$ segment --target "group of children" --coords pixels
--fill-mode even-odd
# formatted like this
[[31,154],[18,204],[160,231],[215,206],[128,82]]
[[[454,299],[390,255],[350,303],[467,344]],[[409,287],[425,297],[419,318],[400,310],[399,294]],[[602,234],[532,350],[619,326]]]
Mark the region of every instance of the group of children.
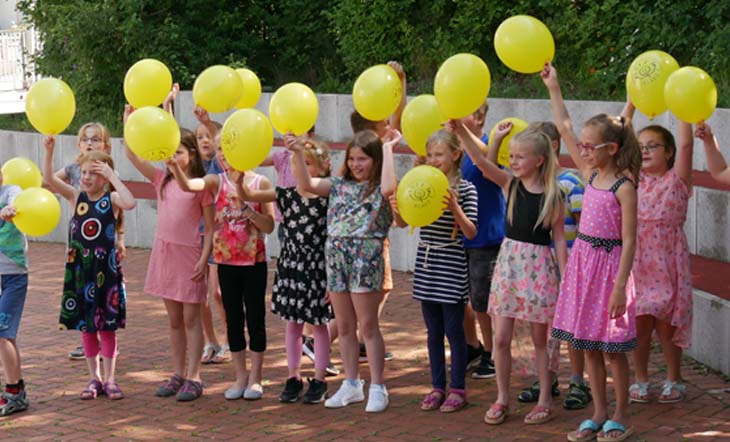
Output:
[[[629,102],[621,116],[598,115],[586,121],[578,138],[565,106],[554,67],[547,63],[541,75],[550,94],[554,122],[534,123],[511,139],[509,170],[497,165],[498,147],[513,128],[501,123],[490,140],[482,132],[487,103],[467,118],[451,121],[427,140],[425,163],[443,171],[451,184],[440,219],[420,229],[412,297],[420,303],[426,329],[432,387],[419,408],[453,413],[467,405],[465,374],[471,362],[479,364],[472,377],[491,377],[496,370],[498,395],[483,419],[490,425],[504,422],[510,411],[511,346],[518,319],[529,327],[539,380],[520,394],[518,401],[538,403],[523,419],[529,425],[551,420],[560,341],[567,341],[571,362],[570,390],[564,408],[580,409],[593,400],[594,413],[567,436],[570,441],[624,440],[632,434],[627,405],[651,400],[647,372],[649,345],[655,330],[660,339],[669,370],[658,401],[669,404],[683,399],[679,357],[690,341],[691,295],[688,248],[683,229],[691,189],[692,128],[680,122],[679,144],[668,130],[654,124],[635,133],[631,124],[634,108]],[[169,321],[172,375],[157,391],[157,396],[192,401],[203,393],[200,362],[223,356],[206,303],[220,298],[236,380],[223,394],[228,399],[261,399],[266,333],[267,258],[265,236],[273,231],[279,208],[281,249],[272,294],[271,310],[286,321],[285,339],[288,375],[280,401],[296,403],[305,391],[300,371],[305,323],[311,327],[316,370],[302,401],[337,408],[366,400],[358,364],[361,353],[369,363],[370,383],[366,412],[381,412],[389,405],[383,372],[386,353],[378,317],[391,286],[387,236],[392,225],[406,226],[398,214],[393,149],[400,142],[399,119],[405,100],[391,121],[370,122],[355,113],[352,118],[354,133],[341,168],[332,172],[326,144],[311,137],[284,136],[286,148],[265,161],[278,169],[276,187],[261,174],[232,170],[222,153],[219,128],[199,107],[195,113],[201,123],[196,133],[181,128],[181,144],[163,168],[141,159],[126,147],[127,158],[156,188],[158,207],[157,229],[143,291],[163,299]],[[73,207],[59,323],[62,328],[80,330],[90,378],[80,398],[124,397],[114,375],[117,353],[116,330],[125,326],[125,290],[122,273],[123,211],[135,208],[135,199],[113,171],[108,132],[98,123],[80,129],[78,161],[56,174],[53,170],[54,138],[47,137],[43,173],[46,183]],[[7,384],[0,403],[0,416],[28,408],[15,339],[27,285],[26,241],[13,225],[15,186],[0,189],[0,270],[3,274],[0,301],[0,354]],[[694,134],[704,142],[712,177],[730,183],[730,174],[709,126],[701,123]],[[345,378],[335,394],[329,396],[326,379],[331,342],[338,338]],[[616,397],[615,411],[609,416],[607,405],[605,360],[610,364]],[[466,349],[475,341],[474,320],[480,325],[485,350],[474,360]],[[561,138],[578,170],[560,168],[558,160]],[[444,336],[448,339],[451,357],[449,389],[447,384]],[[630,386],[627,352],[633,353],[636,383]],[[592,389],[583,379],[584,359]],[[405,91],[405,77],[399,65],[392,63],[401,76]]]

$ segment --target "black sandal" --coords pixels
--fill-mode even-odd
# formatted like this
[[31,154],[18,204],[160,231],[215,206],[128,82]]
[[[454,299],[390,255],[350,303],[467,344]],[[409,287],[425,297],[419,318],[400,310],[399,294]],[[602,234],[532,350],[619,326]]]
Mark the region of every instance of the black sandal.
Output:
[[[537,402],[539,398],[540,386],[539,381],[536,381],[533,385],[522,390],[518,396],[518,401],[524,403],[532,403]],[[551,386],[551,396],[555,397],[560,395],[557,378],[555,379]]]
[[576,410],[585,408],[592,400],[590,389],[587,384],[579,384],[571,383],[565,400],[563,403],[563,407],[568,410]]

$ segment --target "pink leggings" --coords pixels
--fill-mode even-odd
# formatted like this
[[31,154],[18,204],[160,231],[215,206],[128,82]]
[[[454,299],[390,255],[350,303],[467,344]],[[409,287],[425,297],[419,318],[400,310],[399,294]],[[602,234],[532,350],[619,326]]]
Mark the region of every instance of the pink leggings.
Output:
[[[285,343],[286,347],[287,362],[289,369],[299,368],[301,364],[302,352],[302,336],[304,324],[288,321],[286,325]],[[329,351],[330,347],[329,334],[327,325],[312,325],[314,341],[315,363],[315,369],[324,371],[329,363]]]
[[99,339],[101,343],[101,355],[106,358],[111,358],[115,357],[117,348],[116,337],[116,331],[100,331],[98,332],[82,332],[82,342],[85,356],[88,358],[95,357],[99,354]]

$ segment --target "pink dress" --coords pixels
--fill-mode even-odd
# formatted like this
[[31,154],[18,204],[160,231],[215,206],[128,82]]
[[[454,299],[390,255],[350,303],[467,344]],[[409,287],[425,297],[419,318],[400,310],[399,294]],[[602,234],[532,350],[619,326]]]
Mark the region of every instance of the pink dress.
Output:
[[[297,187],[297,182],[292,170],[291,159],[291,152],[286,149],[282,149],[271,154],[272,161],[277,174],[276,187],[286,188]],[[277,203],[275,206],[275,221],[280,223],[282,220],[282,215]]]
[[205,303],[207,294],[207,280],[196,281],[190,280],[193,270],[202,253],[202,248],[199,230],[199,222],[203,213],[202,207],[214,204],[211,192],[191,193],[182,191],[173,179],[169,181],[161,193],[161,187],[166,172],[158,169],[152,182],[157,192],[158,218],[156,234],[145,280],[144,291],[148,294],[179,302],[190,303]]
[[634,263],[636,294],[636,315],[651,315],[676,327],[673,339],[674,344],[684,349],[688,348],[691,340],[692,312],[692,290],[688,244],[683,228],[686,218],[690,190],[687,185],[672,168],[661,177],[650,176],[642,173],[639,189],[637,237],[637,251]]
[[570,342],[576,349],[611,353],[628,352],[636,347],[636,333],[633,276],[628,277],[626,290],[626,314],[614,319],[610,318],[608,307],[620,261],[622,224],[621,207],[614,193],[627,178],[622,176],[610,189],[598,189],[592,186],[594,173],[585,189],[582,214],[577,238],[573,245],[561,287],[553,323],[552,337]]

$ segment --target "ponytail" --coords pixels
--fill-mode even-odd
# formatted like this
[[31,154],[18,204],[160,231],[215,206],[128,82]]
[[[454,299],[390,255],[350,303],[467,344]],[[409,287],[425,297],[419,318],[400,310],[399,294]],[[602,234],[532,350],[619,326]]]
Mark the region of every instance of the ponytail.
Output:
[[642,160],[639,144],[630,121],[621,116],[616,117],[605,114],[599,114],[586,121],[585,126],[594,126],[598,128],[600,136],[603,142],[617,143],[618,148],[615,158],[616,165],[620,173],[625,173],[633,180],[635,185],[638,183]]

